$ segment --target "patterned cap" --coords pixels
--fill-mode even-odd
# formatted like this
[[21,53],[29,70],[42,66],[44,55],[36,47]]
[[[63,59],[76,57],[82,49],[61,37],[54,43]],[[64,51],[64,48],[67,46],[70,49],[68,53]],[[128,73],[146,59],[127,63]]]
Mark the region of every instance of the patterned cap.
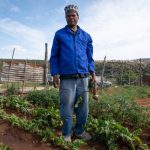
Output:
[[66,15],[69,10],[72,10],[76,11],[76,12],[78,16],[78,7],[76,5],[72,4],[73,5],[68,5],[64,8],[65,12]]

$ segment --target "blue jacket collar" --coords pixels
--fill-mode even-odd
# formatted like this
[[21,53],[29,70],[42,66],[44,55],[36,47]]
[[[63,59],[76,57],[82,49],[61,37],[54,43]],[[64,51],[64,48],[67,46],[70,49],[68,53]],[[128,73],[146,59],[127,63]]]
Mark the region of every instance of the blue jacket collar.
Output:
[[[65,26],[65,27],[68,32],[72,34],[74,34],[74,33],[67,24],[66,26]],[[77,31],[76,34],[80,34],[81,29],[78,25],[77,27]]]

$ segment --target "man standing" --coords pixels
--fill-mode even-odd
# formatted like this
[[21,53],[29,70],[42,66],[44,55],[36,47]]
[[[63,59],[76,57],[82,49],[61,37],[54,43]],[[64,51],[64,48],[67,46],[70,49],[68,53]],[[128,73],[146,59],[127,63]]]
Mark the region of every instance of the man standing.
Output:
[[[50,64],[50,70],[53,77],[53,83],[54,87],[59,87],[60,89],[60,111],[61,117],[63,121],[62,133],[66,141],[71,141],[71,138],[73,126],[73,114],[75,111],[76,117],[76,123],[74,128],[74,132],[77,137],[82,138],[86,140],[91,140],[91,135],[83,130],[83,126],[86,124],[88,115],[88,77],[90,73],[94,82],[95,80],[94,64],[93,55],[93,49],[91,36],[80,28],[77,24],[79,18],[78,9],[77,5],[68,5],[64,8],[67,25],[63,28],[57,31],[55,34],[51,51]],[[59,77],[60,79],[60,86],[59,85]]]

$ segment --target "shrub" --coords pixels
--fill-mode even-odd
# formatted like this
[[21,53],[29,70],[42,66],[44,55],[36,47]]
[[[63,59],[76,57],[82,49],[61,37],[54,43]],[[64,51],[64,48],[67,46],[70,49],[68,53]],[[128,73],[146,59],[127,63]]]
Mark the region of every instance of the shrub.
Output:
[[60,106],[59,105],[59,95],[57,90],[55,89],[50,89],[50,90],[34,91],[29,92],[26,97],[26,99],[32,103],[32,104],[40,106],[46,107],[46,108],[51,106],[56,107]]
[[8,95],[13,95],[17,93],[19,89],[19,84],[13,83],[10,85],[8,83],[7,88],[7,92],[6,90],[7,94]]

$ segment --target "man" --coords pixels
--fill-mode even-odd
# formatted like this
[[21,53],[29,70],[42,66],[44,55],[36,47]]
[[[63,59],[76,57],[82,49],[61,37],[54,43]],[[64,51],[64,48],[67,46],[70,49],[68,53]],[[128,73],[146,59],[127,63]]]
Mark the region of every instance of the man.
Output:
[[[83,128],[87,122],[88,112],[88,78],[89,72],[92,76],[93,81],[95,81],[94,65],[92,40],[89,34],[82,30],[77,24],[79,18],[78,9],[77,5],[69,5],[64,8],[67,25],[63,28],[57,31],[55,34],[51,51],[50,64],[51,75],[53,76],[53,83],[54,87],[59,87],[60,89],[60,111],[61,117],[63,121],[62,133],[66,141],[71,141],[72,130],[73,126],[73,122],[72,119],[74,111],[76,115],[76,123],[74,128],[74,132],[76,137],[83,138],[86,140],[90,140],[91,136],[89,133],[85,132]],[[60,86],[59,85],[59,75],[60,77]],[[80,103],[79,101],[80,98]]]

